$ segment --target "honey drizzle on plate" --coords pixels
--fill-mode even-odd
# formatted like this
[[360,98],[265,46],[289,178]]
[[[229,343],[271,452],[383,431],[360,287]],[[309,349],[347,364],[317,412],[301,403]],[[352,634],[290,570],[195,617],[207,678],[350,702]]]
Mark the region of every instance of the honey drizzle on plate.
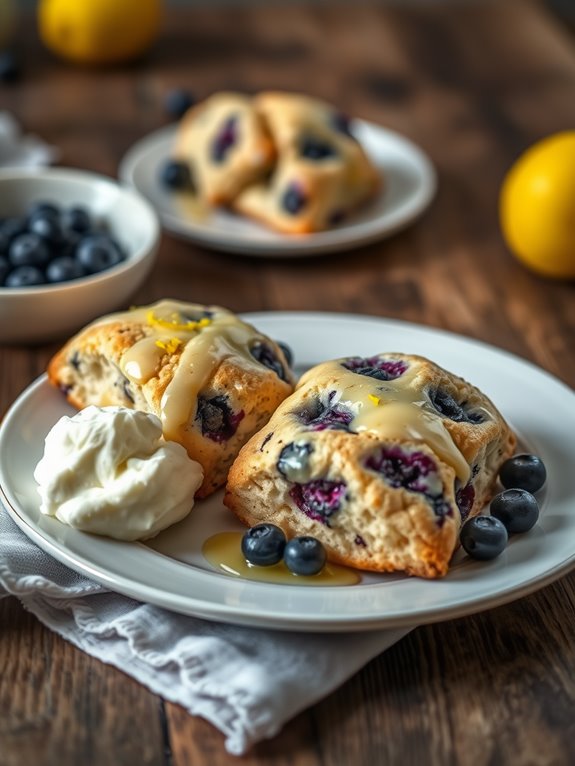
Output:
[[210,537],[203,543],[202,552],[207,561],[215,568],[233,576],[261,582],[308,586],[346,586],[356,584],[362,579],[357,571],[331,563],[327,563],[319,574],[311,576],[302,576],[291,573],[286,566],[283,561],[275,565],[265,567],[252,565],[246,561],[241,551],[242,532],[221,532]]

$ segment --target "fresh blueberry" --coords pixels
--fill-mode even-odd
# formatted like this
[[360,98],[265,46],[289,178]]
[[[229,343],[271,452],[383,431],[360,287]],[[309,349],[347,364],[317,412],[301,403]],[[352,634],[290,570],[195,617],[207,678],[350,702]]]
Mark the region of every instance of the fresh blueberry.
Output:
[[190,168],[188,164],[182,161],[172,160],[168,160],[162,165],[160,173],[160,178],[161,182],[166,188],[174,190],[192,189],[192,180]]
[[86,272],[77,260],[68,256],[62,256],[56,258],[48,264],[46,271],[46,280],[50,283],[56,283],[68,281],[80,278],[85,276]]
[[248,530],[242,537],[241,546],[242,553],[247,561],[251,564],[259,566],[271,566],[280,562],[283,556],[286,545],[286,537],[282,529],[270,523],[263,523],[255,526]]
[[324,568],[327,558],[326,552],[322,543],[314,537],[306,536],[292,538],[286,545],[283,554],[285,563],[288,569],[294,574],[306,576],[312,576],[317,574]]
[[267,343],[257,342],[251,347],[250,352],[254,359],[264,366],[273,371],[274,371],[281,380],[286,381],[287,379],[287,375],[282,363],[275,354],[273,350]]
[[83,207],[78,206],[65,210],[62,216],[62,227],[67,237],[71,234],[78,235],[82,235],[86,234],[90,231],[92,224],[89,212]]
[[45,279],[43,274],[36,266],[21,266],[12,270],[8,275],[5,282],[5,287],[17,288],[21,288],[38,285],[45,284]]
[[481,422],[485,419],[482,414],[478,412],[474,412],[468,409],[465,402],[460,405],[451,394],[443,389],[436,389],[429,392],[429,397],[432,405],[440,414],[456,422],[463,422],[476,424]]
[[236,115],[231,115],[224,123],[211,144],[210,153],[211,158],[214,163],[219,164],[225,161],[229,151],[236,143],[238,139],[238,119]]
[[499,477],[501,482],[505,488],[517,488],[524,489],[532,493],[536,492],[544,485],[547,476],[545,466],[542,460],[538,456],[529,454],[521,454],[508,459],[502,466],[499,473]]
[[306,442],[292,442],[284,447],[281,452],[277,464],[278,472],[290,481],[305,481],[309,474],[309,459],[310,455],[313,451],[312,445]]
[[26,232],[26,220],[22,218],[15,218],[14,217],[3,220],[0,226],[0,254],[7,254],[11,242],[18,236]]
[[208,398],[202,396],[198,397],[198,404],[196,418],[200,423],[202,434],[213,441],[221,443],[231,438],[236,432],[238,426],[245,414],[243,410],[235,414],[231,409],[225,396],[221,395]]
[[287,363],[290,368],[293,368],[294,357],[292,349],[285,343],[280,341],[276,341],[278,346],[279,346],[283,353]]
[[4,256],[0,256],[0,286],[3,286],[5,282],[7,276],[10,271],[11,267],[8,261]]
[[346,484],[342,481],[331,481],[324,479],[319,479],[304,484],[296,483],[290,490],[289,494],[296,506],[307,516],[312,519],[329,526],[331,517],[340,509],[346,493]]
[[10,51],[0,52],[0,82],[9,83],[15,82],[20,77],[20,66],[18,61],[14,54]]
[[92,274],[97,273],[110,268],[118,264],[124,259],[124,255],[114,240],[105,235],[100,235],[96,236],[88,236],[81,240],[76,251],[76,258],[87,274]]
[[366,376],[383,381],[388,381],[396,379],[405,373],[409,365],[404,360],[388,360],[375,356],[366,358],[362,357],[351,357],[341,363],[343,367],[357,374]]
[[312,136],[303,137],[300,147],[300,153],[302,157],[314,161],[319,161],[330,158],[335,156],[336,152],[333,146],[325,141],[316,138]]
[[286,212],[292,215],[296,215],[304,208],[307,203],[307,198],[301,186],[297,183],[293,182],[286,187],[281,200],[281,205]]
[[38,235],[34,233],[28,233],[20,235],[13,240],[8,251],[8,258],[13,267],[26,266],[44,267],[50,259],[50,251],[45,241]]
[[493,499],[490,506],[491,515],[501,521],[509,533],[519,533],[528,531],[534,526],[539,517],[539,506],[535,497],[528,490],[512,488],[502,492]]
[[178,88],[169,91],[166,96],[165,101],[165,112],[171,117],[178,120],[196,103],[196,98],[187,90]]
[[42,215],[38,214],[29,220],[28,231],[39,236],[51,245],[56,245],[61,243],[63,239],[62,229],[58,219],[48,215]]
[[460,533],[460,542],[465,551],[473,558],[480,560],[490,560],[501,554],[505,548],[508,540],[507,530],[500,520],[491,516],[480,515],[473,517],[465,522]]

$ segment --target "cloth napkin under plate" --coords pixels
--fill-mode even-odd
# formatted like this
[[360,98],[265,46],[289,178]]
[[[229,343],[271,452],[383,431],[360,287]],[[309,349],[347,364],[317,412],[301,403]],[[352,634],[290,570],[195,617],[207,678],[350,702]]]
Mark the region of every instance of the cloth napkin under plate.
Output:
[[180,704],[192,714],[204,717],[224,733],[228,752],[240,755],[256,742],[274,736],[288,720],[334,690],[370,660],[402,638],[408,631],[404,629],[352,634],[318,634],[271,631],[223,624],[181,615],[116,594],[59,563],[30,541],[0,505],[0,596],[13,595],[46,626],[91,655],[122,670],[165,699]]

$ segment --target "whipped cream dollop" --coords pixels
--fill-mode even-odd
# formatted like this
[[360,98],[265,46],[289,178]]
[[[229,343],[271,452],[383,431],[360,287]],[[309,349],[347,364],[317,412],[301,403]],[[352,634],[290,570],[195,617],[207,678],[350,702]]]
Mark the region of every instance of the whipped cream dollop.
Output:
[[71,417],[63,416],[46,436],[44,454],[33,472],[41,499],[40,511],[80,530],[129,541],[151,538],[167,527],[184,518],[193,507],[195,493],[204,479],[201,465],[190,458],[182,444],[163,440],[161,420],[152,414],[120,407],[101,407],[89,406]]

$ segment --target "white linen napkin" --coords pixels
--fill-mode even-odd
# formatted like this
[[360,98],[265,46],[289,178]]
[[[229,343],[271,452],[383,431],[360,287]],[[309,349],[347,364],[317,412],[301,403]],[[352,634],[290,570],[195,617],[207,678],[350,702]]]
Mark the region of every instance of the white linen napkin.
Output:
[[23,134],[19,125],[12,115],[7,112],[0,112],[0,169],[15,167],[29,169],[49,164],[57,158],[58,152],[54,147],[48,145],[36,136]]
[[254,743],[275,735],[290,718],[330,693],[370,660],[403,637],[408,631],[404,629],[353,634],[317,634],[271,631],[216,623],[181,615],[116,594],[57,562],[28,539],[0,505],[0,596],[14,595],[45,625],[89,654],[122,670],[159,695],[208,720],[225,734],[227,751],[240,756]]

